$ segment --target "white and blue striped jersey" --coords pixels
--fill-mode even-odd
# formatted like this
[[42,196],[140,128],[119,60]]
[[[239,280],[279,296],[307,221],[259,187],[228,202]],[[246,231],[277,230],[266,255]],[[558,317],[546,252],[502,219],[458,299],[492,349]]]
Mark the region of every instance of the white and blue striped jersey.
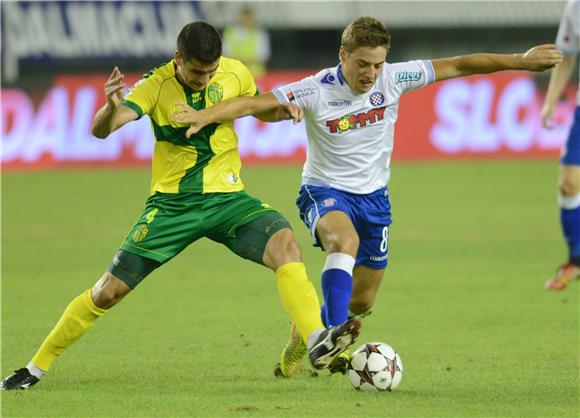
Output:
[[[561,50],[564,55],[575,55],[580,53],[580,0],[568,0],[560,23],[556,41],[557,48]],[[580,105],[580,85],[577,96],[577,105]]]
[[434,81],[434,70],[430,61],[411,61],[393,64],[385,63],[372,89],[364,94],[355,93],[344,80],[340,66],[323,70],[317,74],[273,90],[280,103],[292,101],[304,109],[307,135],[308,139],[307,156],[302,175],[302,183],[312,185],[328,187],[357,194],[368,194],[386,186],[390,178],[390,162],[393,149],[393,136],[400,96],[406,92],[425,86]]

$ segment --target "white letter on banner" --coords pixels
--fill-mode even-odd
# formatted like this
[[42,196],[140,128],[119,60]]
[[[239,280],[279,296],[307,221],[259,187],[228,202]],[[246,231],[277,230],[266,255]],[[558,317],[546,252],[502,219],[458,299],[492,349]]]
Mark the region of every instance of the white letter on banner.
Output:
[[61,6],[66,8],[67,4],[60,4],[57,2],[52,2],[45,5],[43,12],[43,18],[45,25],[43,32],[43,37],[47,38],[47,47],[46,52],[52,55],[64,58],[75,57],[76,51],[74,44],[77,40],[75,38],[67,36],[65,29],[64,20],[61,11]]
[[19,3],[4,2],[2,5],[3,19],[3,31],[4,39],[2,44],[4,57],[4,76],[7,81],[16,81],[18,76],[18,61],[21,55],[24,56],[27,54],[27,50],[25,33],[27,32],[27,26],[23,18]]
[[74,44],[76,54],[80,56],[86,56],[101,55],[102,51],[101,42],[99,38],[99,23],[96,10],[96,4],[91,2],[81,3],[72,2],[74,3],[67,3],[67,12],[69,27]]
[[66,88],[60,87],[54,87],[46,95],[32,124],[32,128],[27,139],[27,145],[23,150],[22,157],[24,161],[31,162],[35,162],[45,153],[52,154],[55,161],[62,161],[66,147],[66,137],[68,133],[68,122],[69,108],[68,104],[69,96]]
[[170,3],[161,3],[159,6],[159,16],[161,23],[161,27],[159,31],[159,38],[157,44],[160,52],[161,50],[170,51],[175,49],[175,44],[178,34],[179,29],[185,25],[180,26],[176,23],[174,28],[173,11],[176,8]]
[[102,51],[103,55],[125,54],[124,43],[132,41],[123,38],[125,32],[121,32],[124,28],[124,22],[118,20],[118,9],[115,3],[107,3],[101,3],[99,22]]
[[488,80],[481,80],[471,85],[470,102],[468,106],[471,108],[471,116],[468,120],[468,129],[466,130],[464,139],[468,146],[467,149],[472,152],[495,151],[500,147],[498,135],[494,126],[490,124],[493,107],[494,86],[492,82]]
[[[536,116],[532,110],[535,97],[535,88],[531,79],[527,78],[520,78],[513,81],[506,87],[502,93],[499,101],[497,114],[498,122],[498,127],[508,148],[514,151],[527,151],[533,146],[533,139],[534,127]],[[518,117],[520,110],[523,108],[526,119],[520,121]]]
[[2,140],[1,144],[2,151],[1,153],[2,163],[8,163],[19,158],[22,151],[25,148],[29,138],[29,133],[28,128],[32,125],[32,121],[34,116],[34,107],[32,101],[24,91],[8,89],[2,91],[1,109],[1,136]]
[[45,26],[51,23],[44,21],[43,4],[34,2],[29,4],[27,11],[23,13],[26,17],[27,22],[23,24],[26,29],[22,34],[27,40],[28,52],[27,56],[34,55],[39,56],[46,52],[50,52],[50,40],[49,36],[38,36],[41,34],[46,34]]
[[149,3],[126,2],[121,3],[120,16],[125,32],[124,34],[130,42],[130,46],[125,44],[125,53],[138,56],[145,55],[149,55],[147,39],[145,35],[148,29],[148,28],[141,25],[141,32],[137,31],[137,23],[141,21],[142,10],[147,7],[151,7]]
[[469,129],[468,123],[470,119],[469,111],[471,96],[470,87],[469,83],[463,80],[454,80],[444,83],[439,89],[434,103],[435,107],[435,113],[438,117],[438,121],[434,125],[430,133],[430,141],[440,151],[446,153],[456,153],[465,150],[465,136]]

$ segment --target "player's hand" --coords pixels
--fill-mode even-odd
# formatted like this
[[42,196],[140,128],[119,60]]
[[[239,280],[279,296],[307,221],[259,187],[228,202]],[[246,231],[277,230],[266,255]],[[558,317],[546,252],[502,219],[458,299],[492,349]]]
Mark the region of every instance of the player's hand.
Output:
[[301,107],[293,103],[284,103],[276,108],[275,112],[275,116],[277,120],[293,120],[294,124],[301,122],[304,116],[304,112]]
[[561,51],[557,50],[554,44],[544,44],[532,48],[521,56],[522,64],[522,69],[533,71],[543,71],[553,67],[561,62],[563,57]]
[[553,129],[555,126],[554,119],[553,119],[555,111],[555,106],[547,102],[545,102],[542,108],[541,113],[541,118],[543,127],[547,129]]
[[191,107],[185,103],[181,102],[176,103],[176,108],[177,107],[172,116],[172,121],[176,123],[185,124],[190,124],[190,128],[186,132],[185,136],[188,138],[192,135],[200,131],[207,123],[204,118],[205,111],[198,111]]
[[124,80],[124,75],[120,71],[116,65],[111,74],[104,87],[107,103],[111,108],[115,109],[119,107],[123,100],[123,95],[125,87]]

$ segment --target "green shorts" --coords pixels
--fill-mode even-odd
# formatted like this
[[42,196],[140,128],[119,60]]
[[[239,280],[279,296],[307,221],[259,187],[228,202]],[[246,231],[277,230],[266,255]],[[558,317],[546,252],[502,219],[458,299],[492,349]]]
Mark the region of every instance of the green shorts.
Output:
[[[282,228],[290,226],[281,214],[274,209],[249,195],[244,191],[239,192],[202,194],[194,193],[164,194],[158,193],[149,197],[145,209],[122,244],[120,249],[164,264],[178,254],[189,245],[202,237],[206,237],[223,244],[242,257],[252,259],[251,255],[247,256],[240,252],[249,250],[237,237],[236,232],[240,227],[260,218],[272,220],[275,230],[269,231],[270,235]],[[258,259],[252,260],[261,263],[261,252]]]

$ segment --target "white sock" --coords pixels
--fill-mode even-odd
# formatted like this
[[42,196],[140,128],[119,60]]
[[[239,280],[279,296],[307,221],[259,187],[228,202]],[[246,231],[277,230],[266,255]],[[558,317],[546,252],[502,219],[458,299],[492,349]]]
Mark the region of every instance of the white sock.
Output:
[[326,260],[323,272],[330,269],[338,269],[342,270],[346,272],[352,276],[354,266],[355,262],[355,258],[350,255],[345,253],[336,252],[328,254]]
[[31,362],[29,362],[26,367],[29,371],[31,375],[35,376],[36,378],[40,379],[47,373],[36,366]]
[[560,208],[570,210],[580,207],[580,194],[578,194],[571,196],[565,196],[560,193],[558,193],[558,204]]

